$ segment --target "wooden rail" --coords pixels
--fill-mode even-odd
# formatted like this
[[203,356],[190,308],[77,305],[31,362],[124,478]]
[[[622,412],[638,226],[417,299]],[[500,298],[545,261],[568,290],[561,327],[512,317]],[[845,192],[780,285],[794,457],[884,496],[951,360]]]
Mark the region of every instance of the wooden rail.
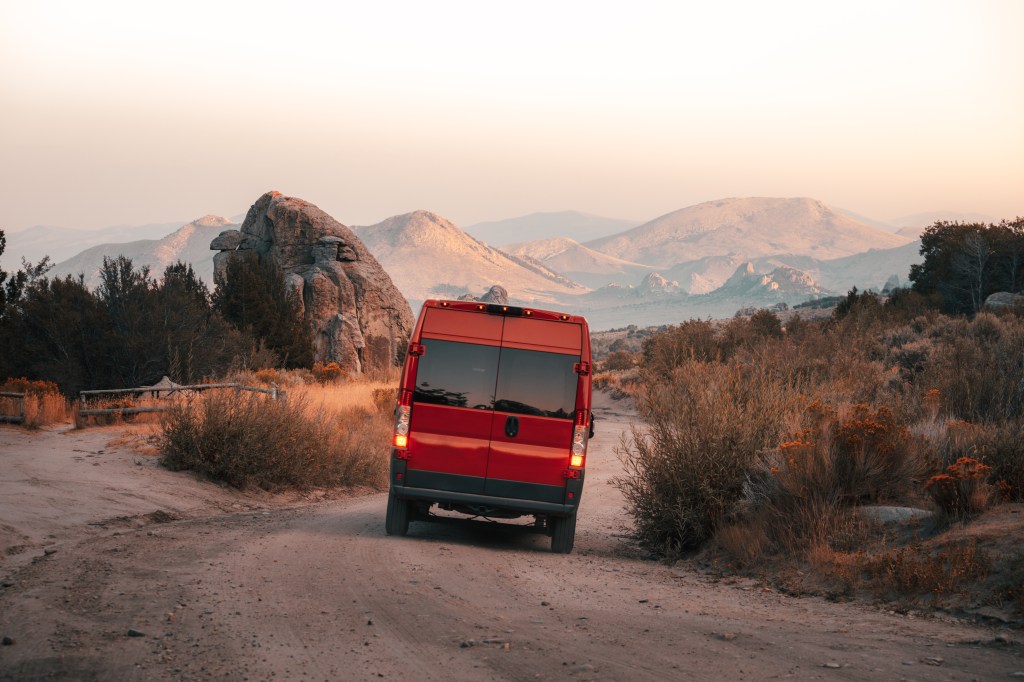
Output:
[[271,396],[274,400],[285,399],[287,393],[276,386],[267,388],[248,386],[236,383],[221,383],[217,384],[179,385],[168,387],[157,386],[122,389],[90,390],[80,392],[80,407],[79,414],[83,416],[110,414],[132,414],[169,411],[178,407],[174,404],[131,407],[127,406],[106,408],[88,408],[88,399],[104,395],[151,394],[153,398],[162,399],[172,398],[176,394],[184,394],[214,389],[233,389],[237,391],[244,391],[264,393]]
[[23,423],[25,419],[25,393],[4,392],[0,392],[0,398],[12,398],[17,400],[19,406],[17,415],[4,415],[0,414],[0,422],[17,423]]

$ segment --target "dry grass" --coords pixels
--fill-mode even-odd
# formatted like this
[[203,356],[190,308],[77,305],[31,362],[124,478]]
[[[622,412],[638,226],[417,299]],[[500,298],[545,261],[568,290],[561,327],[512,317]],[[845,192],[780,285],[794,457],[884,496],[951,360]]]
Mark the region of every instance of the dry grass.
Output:
[[365,485],[380,487],[385,484],[392,423],[393,401],[382,398],[382,392],[392,390],[381,380],[294,386],[289,389],[287,400],[274,401],[262,394],[235,394],[231,392],[209,392],[194,399],[189,407],[165,416],[160,447],[164,464],[174,470],[191,469],[238,487],[256,486],[267,489]]
[[[24,428],[35,429],[52,424],[67,422],[71,417],[71,409],[67,399],[60,392],[55,383],[44,381],[34,381],[22,379],[9,379],[0,386],[0,392],[24,393],[23,404],[24,421],[20,423]],[[15,416],[22,410],[22,401],[16,398],[0,397],[0,414]]]

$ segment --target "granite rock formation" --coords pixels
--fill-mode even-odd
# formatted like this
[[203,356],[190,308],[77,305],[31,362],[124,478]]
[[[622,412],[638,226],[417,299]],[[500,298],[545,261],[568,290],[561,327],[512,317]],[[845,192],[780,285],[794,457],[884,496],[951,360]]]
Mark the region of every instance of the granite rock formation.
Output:
[[401,364],[413,325],[413,317],[409,304],[377,261],[351,230],[314,205],[273,191],[263,195],[250,208],[240,230],[226,230],[212,241],[210,248],[220,252],[214,256],[215,273],[222,275],[228,261],[234,258],[270,258],[279,266],[301,303],[304,318],[314,331],[314,359],[321,362],[336,361],[345,371],[359,373]]
[[509,303],[508,293],[506,289],[499,285],[492,285],[489,290],[479,297],[475,297],[469,294],[462,295],[457,300],[464,301],[476,301],[504,305]]

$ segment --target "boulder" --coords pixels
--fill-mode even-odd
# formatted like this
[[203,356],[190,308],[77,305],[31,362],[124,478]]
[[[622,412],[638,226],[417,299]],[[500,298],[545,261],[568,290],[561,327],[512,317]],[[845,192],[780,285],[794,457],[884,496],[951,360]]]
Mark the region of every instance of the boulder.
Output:
[[268,192],[258,199],[249,210],[240,230],[224,230],[211,244],[211,249],[219,251],[214,257],[215,272],[221,276],[230,258],[270,258],[283,272],[288,286],[301,302],[304,319],[314,331],[314,360],[322,362],[337,362],[346,372],[355,373],[401,365],[414,321],[410,307],[389,276],[352,231],[311,203],[276,192]]
[[507,289],[499,285],[492,285],[489,290],[479,297],[475,297],[470,294],[465,294],[456,299],[462,301],[474,301],[504,305],[507,305],[509,301]]
[[984,307],[990,309],[997,309],[1002,308],[1024,306],[1024,295],[1020,294],[1015,294],[1008,292],[997,292],[988,296],[984,303]]

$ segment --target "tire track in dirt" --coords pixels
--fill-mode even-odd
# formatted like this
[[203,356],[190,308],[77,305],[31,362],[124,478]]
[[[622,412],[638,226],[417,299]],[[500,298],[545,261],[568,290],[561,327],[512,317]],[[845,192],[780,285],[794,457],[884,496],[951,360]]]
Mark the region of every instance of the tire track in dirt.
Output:
[[[0,635],[13,634],[16,644],[0,648],[0,679],[255,680],[283,679],[578,680],[760,679],[780,677],[864,680],[1004,677],[1024,668],[1019,645],[994,646],[992,630],[934,618],[913,619],[866,606],[783,596],[749,580],[714,583],[687,569],[645,560],[622,533],[622,497],[609,482],[620,468],[612,449],[626,421],[607,413],[592,444],[574,554],[552,555],[547,536],[481,524],[412,522],[407,538],[384,535],[385,494],[334,500],[301,508],[247,511],[135,527],[120,524],[98,529],[13,573],[12,586],[0,589]],[[128,628],[137,628],[145,636],[127,637]]]

